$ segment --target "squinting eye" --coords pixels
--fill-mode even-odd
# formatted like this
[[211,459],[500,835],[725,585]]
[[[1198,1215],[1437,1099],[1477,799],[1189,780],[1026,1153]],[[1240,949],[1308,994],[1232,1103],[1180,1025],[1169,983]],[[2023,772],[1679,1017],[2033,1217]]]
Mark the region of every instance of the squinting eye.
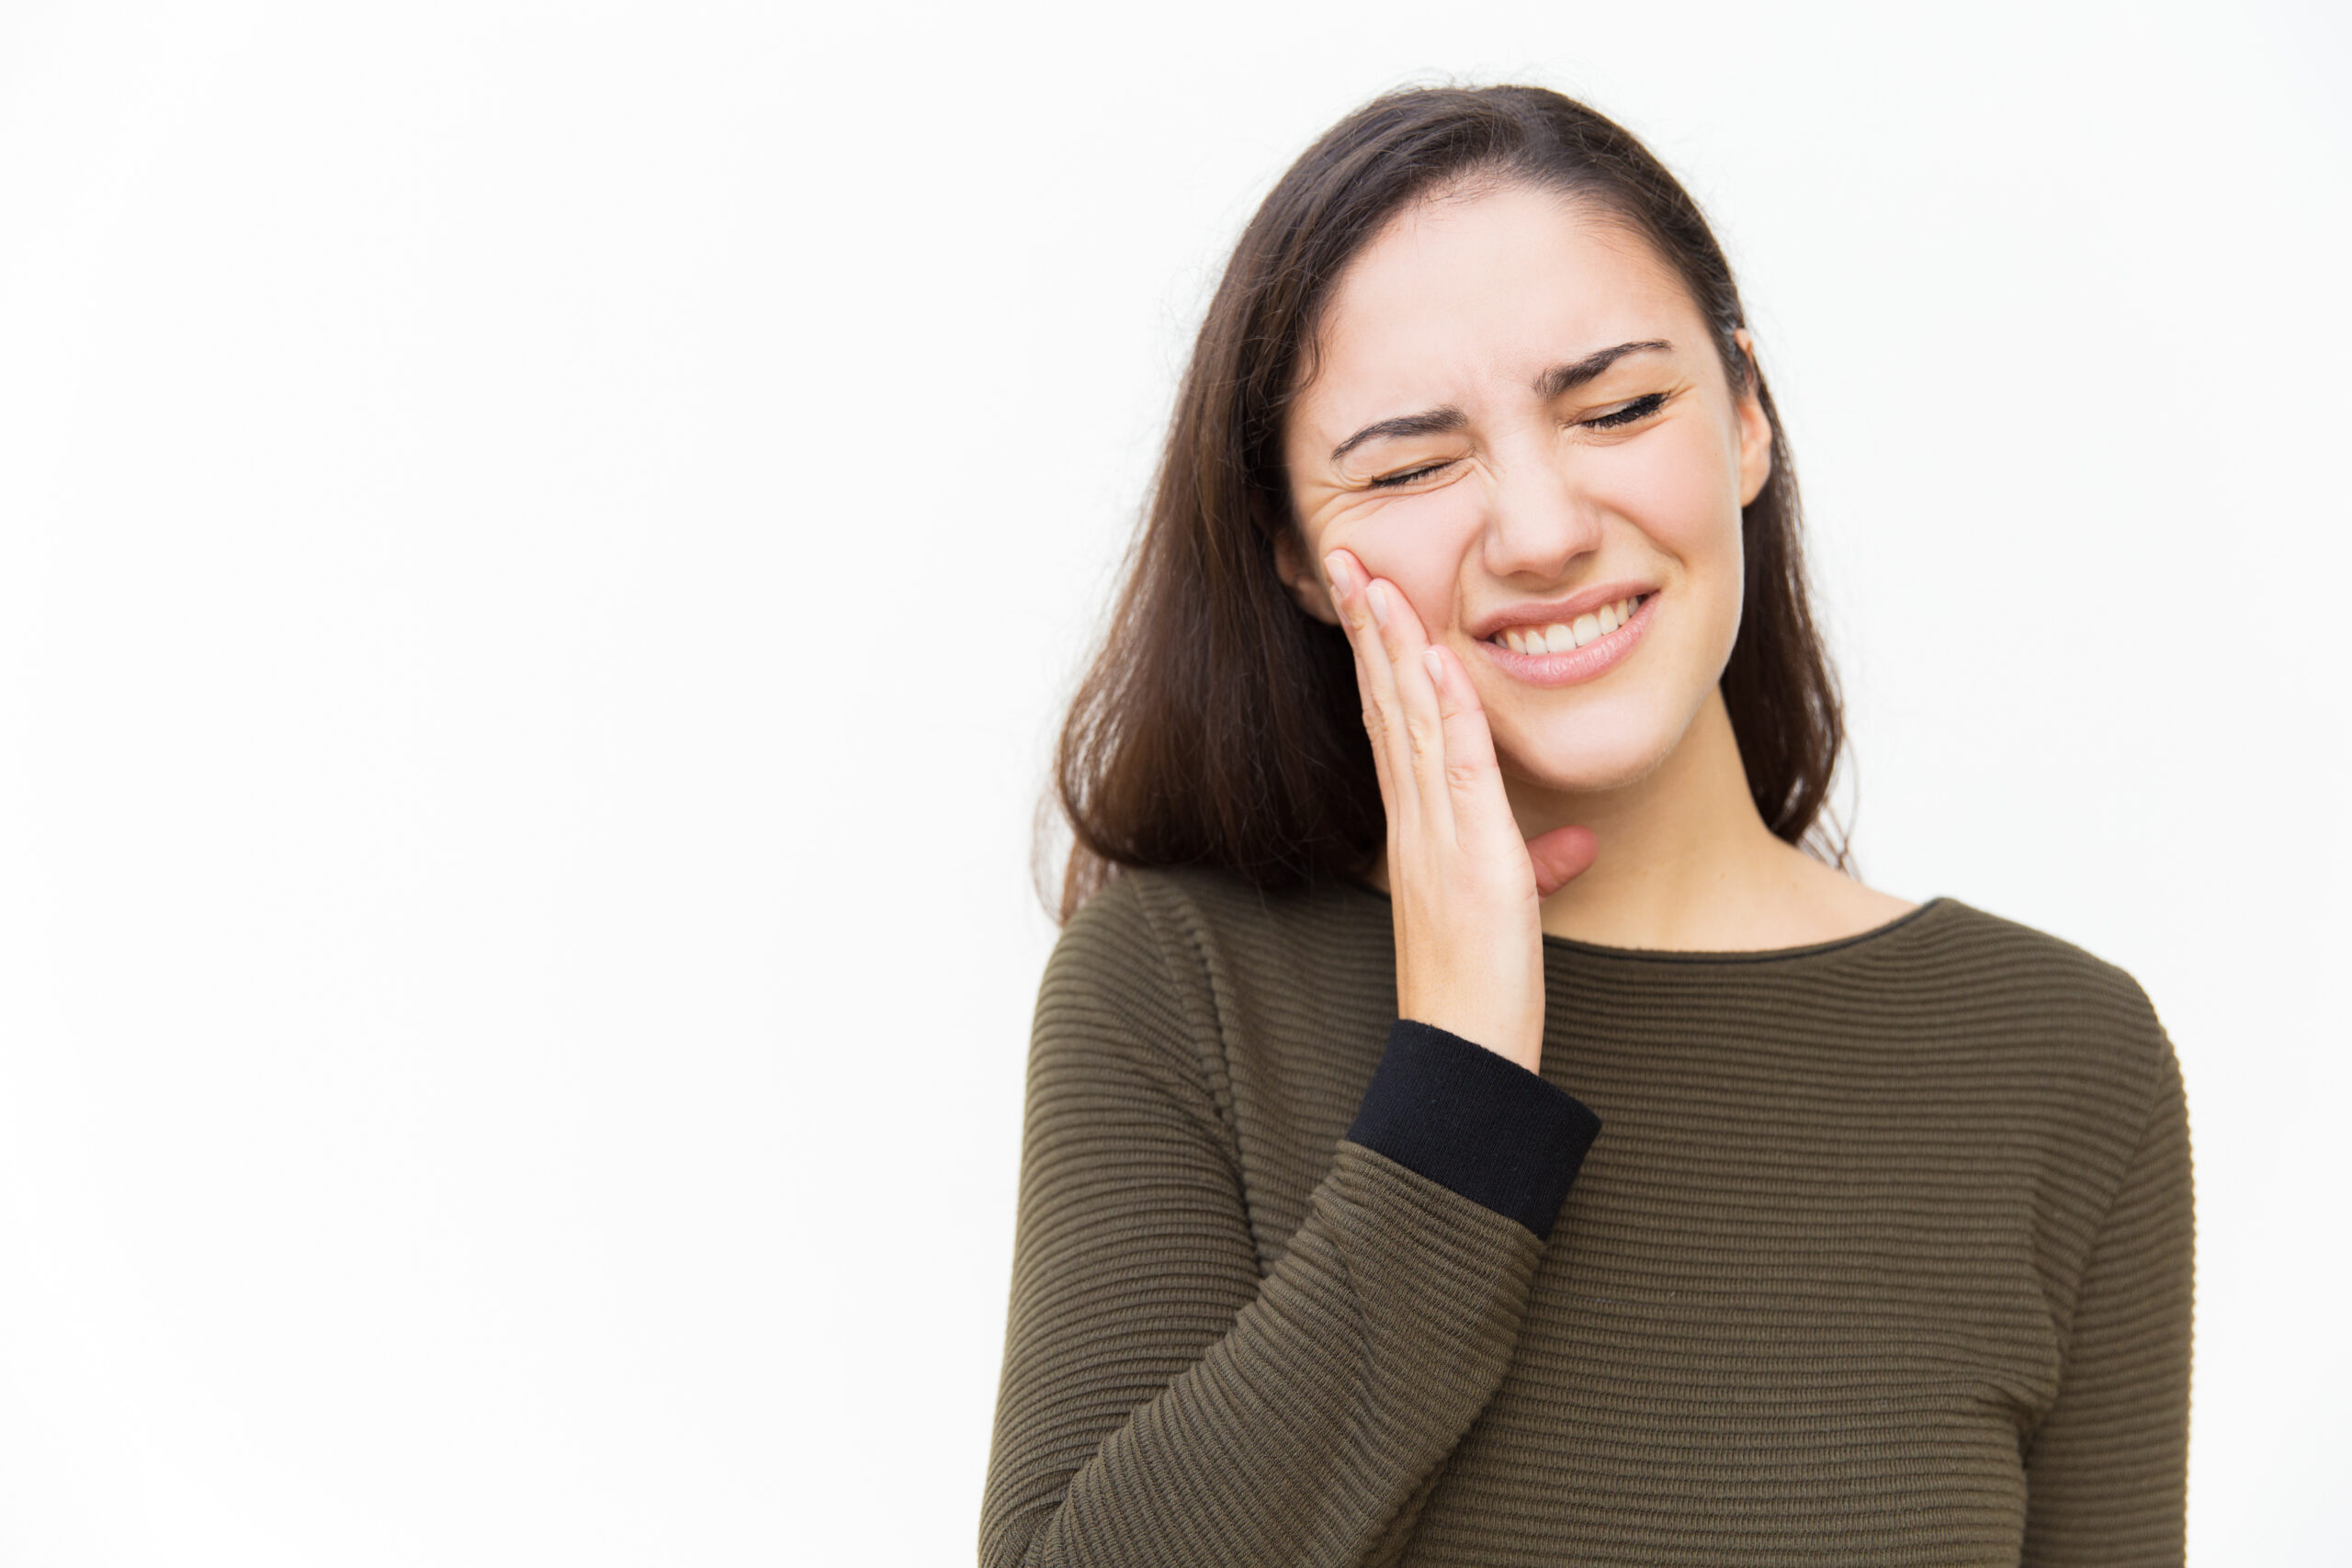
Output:
[[1379,477],[1370,481],[1371,488],[1383,488],[1399,486],[1431,474],[1450,466],[1450,462],[1438,462],[1401,473]]
[[1666,401],[1667,394],[1654,393],[1641,398],[1612,412],[1582,422],[1587,427],[1611,428],[1633,423],[1657,412]]

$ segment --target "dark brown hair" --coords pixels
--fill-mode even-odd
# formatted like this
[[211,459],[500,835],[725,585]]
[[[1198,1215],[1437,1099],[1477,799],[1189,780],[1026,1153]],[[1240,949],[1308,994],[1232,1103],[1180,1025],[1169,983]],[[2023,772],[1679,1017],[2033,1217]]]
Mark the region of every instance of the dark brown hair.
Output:
[[1693,200],[1633,135],[1590,108],[1544,88],[1498,86],[1405,90],[1377,98],[1335,126],[1286,172],[1247,225],[1209,307],[1179,391],[1153,493],[1102,647],[1076,694],[1057,749],[1054,795],[1074,834],[1058,900],[1065,919],[1120,866],[1219,866],[1271,888],[1363,873],[1385,837],[1384,811],[1344,633],[1304,613],[1276,571],[1275,541],[1295,525],[1280,450],[1287,404],[1311,377],[1319,316],[1345,266],[1400,209],[1440,189],[1484,178],[1552,188],[1625,221],[1679,274],[1705,321],[1735,391],[1754,388],[1772,428],[1771,478],[1744,511],[1745,611],[1720,683],[1755,804],[1774,834],[1844,867],[1845,834],[1820,825],[1843,737],[1839,693],[1806,603],[1797,485],[1788,444],[1759,370],[1734,338],[1745,317],[1729,265]]

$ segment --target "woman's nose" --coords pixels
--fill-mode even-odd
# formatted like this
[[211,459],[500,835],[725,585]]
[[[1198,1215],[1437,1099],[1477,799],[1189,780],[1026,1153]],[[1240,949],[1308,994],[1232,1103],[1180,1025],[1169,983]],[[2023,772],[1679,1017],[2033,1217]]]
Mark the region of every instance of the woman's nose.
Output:
[[1561,578],[1577,556],[1599,548],[1602,536],[1600,507],[1556,461],[1533,460],[1518,462],[1498,474],[1490,498],[1483,541],[1484,565],[1496,577],[1530,576],[1552,581]]

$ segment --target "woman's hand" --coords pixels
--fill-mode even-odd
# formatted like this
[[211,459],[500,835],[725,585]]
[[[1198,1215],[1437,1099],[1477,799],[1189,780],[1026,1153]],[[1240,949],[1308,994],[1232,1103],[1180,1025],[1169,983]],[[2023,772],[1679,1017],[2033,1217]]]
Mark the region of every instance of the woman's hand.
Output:
[[1467,673],[1450,650],[1430,644],[1415,612],[1393,583],[1371,579],[1351,552],[1335,549],[1323,563],[1351,647],[1386,815],[1386,865],[1396,938],[1399,1015],[1449,1031],[1535,1071],[1540,1064],[1544,1007],[1540,901],[1593,863],[1597,842],[1588,828],[1566,827],[1524,841],[1508,803],[1486,717]]

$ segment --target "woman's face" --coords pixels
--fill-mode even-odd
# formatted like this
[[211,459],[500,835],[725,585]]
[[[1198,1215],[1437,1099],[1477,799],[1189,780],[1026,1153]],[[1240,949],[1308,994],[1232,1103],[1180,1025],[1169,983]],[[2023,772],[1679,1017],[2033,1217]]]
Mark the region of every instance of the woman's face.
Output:
[[1641,779],[1670,754],[1722,674],[1740,620],[1743,576],[1741,511],[1769,477],[1770,429],[1754,396],[1736,397],[1703,321],[1675,274],[1625,227],[1544,191],[1512,186],[1423,202],[1403,213],[1351,264],[1327,312],[1316,377],[1291,407],[1283,446],[1306,554],[1283,550],[1283,571],[1309,612],[1335,620],[1317,562],[1340,547],[1403,592],[1432,641],[1450,645],[1476,684],[1507,774],[1569,793],[1612,788]]

